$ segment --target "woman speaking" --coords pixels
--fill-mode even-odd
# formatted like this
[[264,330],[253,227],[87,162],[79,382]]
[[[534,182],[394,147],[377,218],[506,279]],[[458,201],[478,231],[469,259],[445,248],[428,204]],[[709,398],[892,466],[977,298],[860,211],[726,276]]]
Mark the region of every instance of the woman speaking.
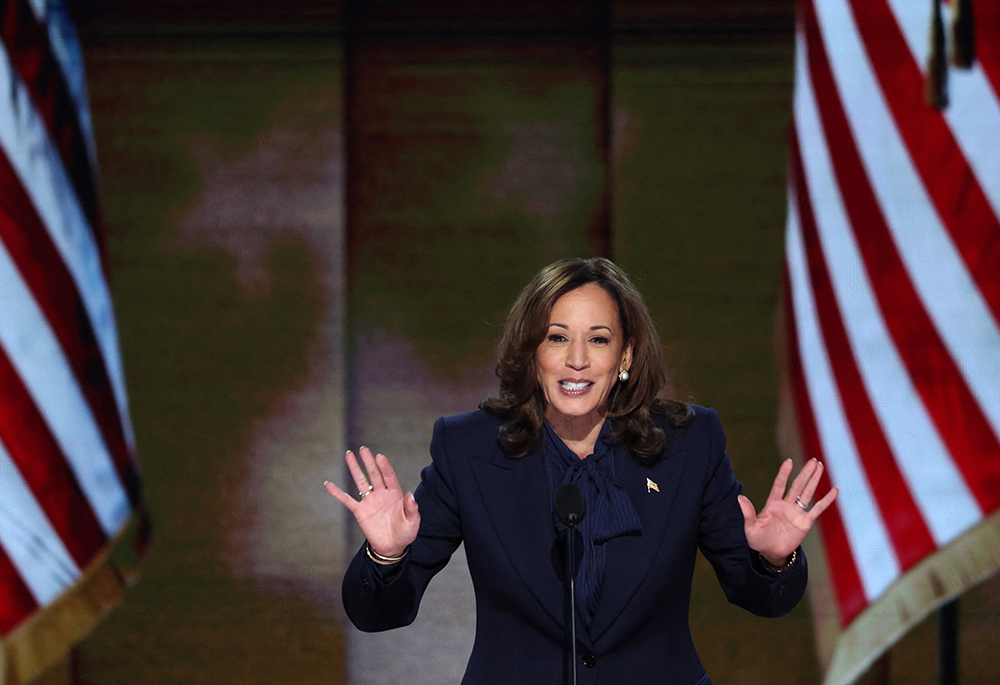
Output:
[[[476,598],[476,636],[463,684],[560,684],[567,676],[566,654],[577,653],[576,662],[567,666],[586,684],[704,685],[711,682],[696,654],[687,621],[695,554],[699,548],[711,563],[729,600],[760,616],[780,616],[791,610],[803,595],[808,573],[800,544],[816,520],[836,497],[836,489],[815,500],[823,465],[810,460],[788,487],[792,461],[782,463],[763,509],[758,514],[733,475],[716,411],[658,397],[665,384],[660,342],[641,296],[621,269],[606,259],[561,260],[543,269],[521,293],[508,316],[498,354],[499,393],[471,413],[437,420],[433,431],[431,458],[414,493],[405,494],[387,458],[363,448],[345,457],[361,499],[354,499],[329,482],[326,489],[352,512],[367,539],[350,564],[343,582],[343,602],[350,620],[362,631],[386,630],[412,623],[427,584],[464,541]],[[565,482],[578,487],[587,509],[577,528],[568,531],[556,513],[556,493]],[[563,555],[568,534],[576,539],[575,626],[568,626]]]

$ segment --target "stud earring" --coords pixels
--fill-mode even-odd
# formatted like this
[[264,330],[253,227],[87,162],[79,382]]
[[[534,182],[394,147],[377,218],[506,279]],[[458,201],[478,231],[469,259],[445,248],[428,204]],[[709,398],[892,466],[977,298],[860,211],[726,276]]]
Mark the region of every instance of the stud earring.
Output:
[[628,381],[630,376],[628,370],[622,369],[618,375],[619,382],[624,382]]

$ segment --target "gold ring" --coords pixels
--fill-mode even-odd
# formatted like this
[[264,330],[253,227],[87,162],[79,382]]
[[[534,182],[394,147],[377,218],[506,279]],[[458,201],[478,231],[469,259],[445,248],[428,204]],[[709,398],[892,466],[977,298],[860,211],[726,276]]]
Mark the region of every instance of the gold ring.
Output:
[[359,492],[359,495],[362,499],[367,496],[371,494],[374,489],[374,486],[370,484],[368,489],[367,491]]

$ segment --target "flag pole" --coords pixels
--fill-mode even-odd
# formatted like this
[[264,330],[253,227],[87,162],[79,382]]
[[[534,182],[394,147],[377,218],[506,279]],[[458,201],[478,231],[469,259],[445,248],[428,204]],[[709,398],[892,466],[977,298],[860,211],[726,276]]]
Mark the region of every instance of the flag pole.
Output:
[[958,599],[956,598],[941,606],[938,613],[939,667],[939,685],[958,685]]
[[872,669],[873,677],[873,682],[877,685],[890,685],[890,676],[891,672],[890,657],[890,652],[886,651],[877,659]]

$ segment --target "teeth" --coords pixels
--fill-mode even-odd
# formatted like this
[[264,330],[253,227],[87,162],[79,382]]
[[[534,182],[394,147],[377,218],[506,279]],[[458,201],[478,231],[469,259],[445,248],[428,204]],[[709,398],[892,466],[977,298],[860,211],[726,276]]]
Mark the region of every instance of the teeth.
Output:
[[579,391],[584,389],[590,385],[590,382],[561,382],[561,386],[567,390],[572,391]]

